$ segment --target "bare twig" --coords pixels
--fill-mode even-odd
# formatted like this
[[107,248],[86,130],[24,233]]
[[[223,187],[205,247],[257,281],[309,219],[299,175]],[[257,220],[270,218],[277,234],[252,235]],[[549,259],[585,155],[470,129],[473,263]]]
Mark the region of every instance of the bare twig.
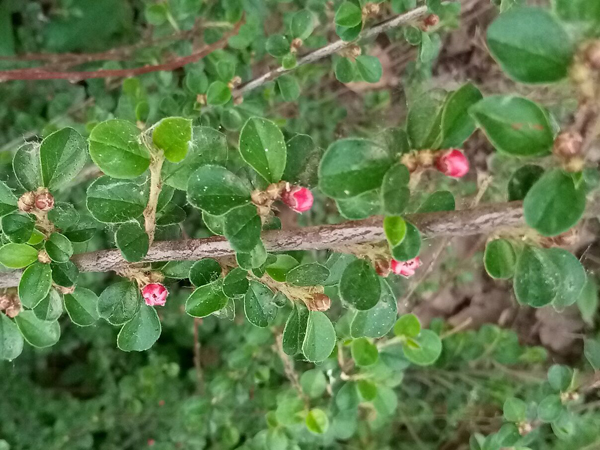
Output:
[[307,410],[310,409],[310,403],[309,399],[302,389],[298,376],[294,368],[289,356],[284,352],[283,347],[283,337],[281,333],[277,333],[275,336],[276,344],[275,342],[276,351],[282,362],[286,376],[296,391],[298,395],[303,401]]

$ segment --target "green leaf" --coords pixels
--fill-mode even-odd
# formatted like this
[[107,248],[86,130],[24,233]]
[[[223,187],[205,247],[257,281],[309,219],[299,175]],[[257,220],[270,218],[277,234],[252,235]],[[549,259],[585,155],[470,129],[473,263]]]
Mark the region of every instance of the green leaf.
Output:
[[4,360],[11,361],[20,355],[23,349],[23,338],[16,325],[13,321],[4,314],[0,314],[0,360]]
[[217,216],[211,215],[205,211],[202,211],[202,218],[205,226],[212,234],[217,235],[223,235],[224,220],[225,216]]
[[295,267],[299,265],[298,261],[291,256],[285,254],[276,255],[277,260],[273,263],[266,266],[266,271],[268,275],[276,281],[281,282],[285,282],[287,273]]
[[392,257],[398,261],[408,261],[418,256],[421,246],[421,236],[419,230],[414,225],[409,222],[406,222],[406,233],[405,237],[401,243],[391,249]]
[[356,309],[360,311],[365,311],[374,307],[379,301],[381,294],[381,287],[378,275],[370,264],[366,260],[359,259],[350,263],[346,268],[341,278],[339,289],[341,298]]
[[57,343],[60,337],[61,331],[58,321],[49,322],[38,319],[33,311],[23,311],[14,319],[24,339],[31,345],[38,348],[43,348],[52,346]]
[[471,83],[467,83],[457,90],[450,94],[444,104],[441,123],[442,133],[442,143],[441,148],[446,148],[461,147],[474,131],[476,126],[474,121],[469,114],[469,108],[484,98],[478,88]]
[[598,289],[595,280],[588,274],[586,283],[580,295],[577,300],[577,304],[579,308],[582,318],[587,325],[593,325],[595,316],[598,309]]
[[527,246],[522,252],[518,260],[514,280],[514,289],[516,297],[519,303],[538,308],[551,303],[558,294],[560,287],[561,278],[557,267],[553,262],[548,253],[540,249]]
[[527,407],[526,403],[522,400],[514,397],[510,397],[504,402],[503,409],[503,413],[504,417],[507,421],[516,423],[525,421],[527,417]]
[[217,72],[219,77],[223,82],[227,83],[231,81],[235,75],[236,66],[235,62],[227,60],[222,60],[217,63]]
[[132,319],[143,301],[139,288],[133,282],[125,281],[110,284],[101,294],[98,300],[98,310],[99,316],[107,321],[112,325],[121,325]]
[[326,414],[322,409],[314,408],[309,411],[306,417],[306,426],[309,431],[314,434],[318,435],[322,435],[326,433],[329,427],[329,420]]
[[95,219],[101,222],[108,223],[120,223],[129,221],[140,216],[145,208],[147,201],[147,195],[144,191],[144,187],[132,182],[113,179],[109,177],[100,177],[90,185],[87,191],[87,195],[86,204],[87,208]]
[[311,398],[318,398],[322,396],[325,391],[327,387],[327,381],[325,376],[321,370],[317,369],[308,370],[303,372],[300,378],[300,383],[303,391]]
[[180,163],[172,163],[165,160],[162,171],[162,180],[166,184],[180,190],[187,190],[188,184],[188,180],[193,172],[203,165],[208,164],[223,162],[227,161],[227,143],[226,136],[218,131],[209,127],[200,126],[193,128],[192,139],[185,157]]
[[563,365],[553,364],[548,371],[548,380],[550,385],[555,391],[560,392],[566,392],[571,385],[573,378],[573,371],[570,367]]
[[28,241],[26,243],[32,246],[37,246],[37,245],[42,243],[45,238],[44,234],[38,230],[34,228],[32,235]]
[[219,263],[215,260],[211,258],[205,258],[196,262],[190,269],[189,274],[189,278],[192,284],[198,287],[206,285],[216,281],[221,277],[222,269]]
[[394,326],[394,334],[397,336],[402,336],[406,337],[415,338],[420,334],[421,330],[421,325],[419,319],[414,314],[410,313],[402,316],[397,320]]
[[544,422],[549,423],[553,422],[559,418],[562,413],[564,409],[560,396],[555,394],[553,394],[546,397],[539,403],[537,412],[540,420]]
[[564,410],[557,420],[552,423],[551,426],[553,432],[560,440],[565,441],[572,439],[576,431],[576,426],[574,418],[574,413],[568,410]]
[[360,402],[360,400],[356,385],[354,382],[345,382],[337,392],[335,398],[335,402],[338,409],[342,411],[353,410],[357,408]]
[[52,286],[52,270],[50,264],[43,264],[39,262],[35,262],[28,267],[23,273],[19,282],[18,293],[22,304],[27,308],[33,308],[47,296]]
[[266,43],[266,51],[271,55],[275,57],[282,57],[286,55],[290,52],[290,42],[285,36],[277,34],[272,34],[268,39]]
[[317,175],[317,169],[323,152],[314,142],[310,136],[302,134],[298,134],[287,141],[287,150],[286,165],[283,177],[285,181],[307,187],[311,187],[317,184],[318,180]]
[[161,120],[154,128],[152,134],[152,139],[155,146],[163,151],[166,159],[174,163],[180,162],[186,157],[192,136],[192,120],[179,117],[170,117]]
[[290,75],[283,75],[278,78],[276,82],[282,97],[284,101],[289,102],[297,100],[300,94],[300,86],[297,80],[294,76]]
[[226,296],[230,298],[234,298],[243,295],[247,292],[249,284],[247,277],[247,272],[244,270],[239,268],[235,268],[224,277],[223,287],[223,291]]
[[544,169],[539,166],[530,164],[521,167],[512,174],[509,180],[508,187],[508,197],[509,201],[524,200],[529,191],[542,176],[544,173]]
[[44,247],[49,256],[52,261],[60,263],[64,263],[68,261],[73,254],[73,250],[72,243],[64,235],[54,232],[56,233],[52,233],[46,241]]
[[503,239],[496,239],[487,243],[485,248],[484,261],[485,268],[487,272],[492,278],[501,279],[507,279],[513,276],[517,262],[517,255],[510,241]]
[[79,213],[72,204],[64,202],[57,202],[52,210],[48,211],[48,218],[58,229],[64,230],[74,225],[76,225],[79,220]]
[[445,102],[446,92],[441,90],[434,90],[425,93],[415,99],[411,105],[408,113],[406,130],[411,144],[411,149],[433,149],[438,148],[441,141],[443,109]]
[[225,307],[228,301],[228,299],[222,291],[222,279],[218,279],[211,283],[201,286],[194,290],[192,294],[188,298],[185,305],[185,309],[188,314],[194,317],[205,317]]
[[150,162],[150,152],[141,144],[140,131],[134,124],[123,120],[114,119],[100,123],[94,127],[89,137],[89,149],[90,155],[95,164],[107,175],[114,178],[127,179],[136,178],[148,169]]
[[556,296],[552,304],[557,309],[563,309],[575,303],[579,297],[586,283],[586,274],[584,269],[578,258],[571,253],[563,249],[557,248],[551,248],[544,251],[557,267],[560,275],[560,285]]
[[350,59],[345,57],[341,57],[336,61],[334,69],[336,79],[342,83],[349,83],[353,81],[355,77],[356,71],[356,66],[354,62]]
[[488,46],[493,57],[498,61],[502,68],[511,78],[524,83],[549,83],[558,81],[566,77],[573,55],[573,48],[570,37],[549,12],[540,8],[514,8],[502,14],[488,27],[487,34]]
[[550,153],[554,142],[554,136],[547,112],[534,102],[525,98],[513,96],[501,96],[497,95],[485,98],[470,108],[469,112],[483,130],[490,141],[498,151],[515,156],[542,156]]
[[17,202],[18,200],[11,189],[4,183],[0,181],[0,217],[4,216],[13,212],[17,210]]
[[353,318],[351,325],[351,337],[359,337],[379,338],[386,335],[394,325],[397,313],[397,301],[395,295],[388,284],[384,279],[380,279],[381,293],[381,297],[378,303],[372,308],[367,311],[358,311]]
[[231,98],[231,90],[228,85],[221,81],[217,80],[211,83],[208,89],[207,94],[207,104],[214,106],[218,106],[226,104]]
[[357,381],[357,386],[358,390],[363,400],[368,401],[372,401],[376,398],[378,389],[376,384],[368,380],[362,379]]
[[267,182],[274,183],[280,181],[286,166],[286,162],[287,150],[283,134],[274,122],[261,118],[253,117],[248,120],[242,129],[239,140],[239,150],[244,161],[260,174]]
[[439,336],[431,330],[422,330],[418,336],[414,340],[418,345],[416,346],[404,345],[403,348],[404,353],[407,359],[413,363],[420,366],[425,366],[433,364],[439,357],[442,351],[442,342]]
[[168,278],[179,279],[185,279],[189,277],[189,272],[195,261],[168,261],[165,265],[161,267],[160,271]]
[[311,362],[319,362],[323,361],[329,357],[336,345],[336,335],[335,330],[330,320],[324,313],[317,311],[310,311],[305,336],[302,345],[302,352],[307,360]]
[[311,286],[322,285],[329,276],[330,272],[328,268],[318,263],[308,263],[306,264],[302,264],[295,267],[288,271],[286,275],[286,282],[295,286]]
[[374,215],[380,214],[382,211],[381,197],[379,189],[375,189],[351,198],[342,200],[336,200],[336,205],[341,216],[350,220],[358,220],[367,218]]
[[562,233],[575,226],[583,215],[586,203],[586,197],[584,189],[576,187],[571,175],[559,169],[555,169],[544,174],[533,186],[526,195],[523,206],[526,224],[545,236],[554,236]]
[[426,213],[448,211],[455,211],[455,202],[454,195],[449,191],[441,190],[433,193],[427,197],[427,198],[421,205],[416,212],[419,213]]
[[225,217],[223,231],[231,246],[236,251],[246,253],[251,252],[256,245],[260,242],[261,228],[262,224],[261,219],[254,204],[249,204],[232,209]]
[[64,306],[72,322],[77,325],[83,327],[92,325],[99,319],[98,306],[98,296],[91,290],[79,286],[70,294],[66,294],[64,297]]
[[156,219],[156,226],[165,226],[169,225],[178,224],[184,222],[187,216],[185,210],[173,202],[170,202],[162,211],[158,212]]
[[341,139],[330,145],[323,157],[319,169],[319,185],[323,193],[336,199],[347,199],[380,187],[386,173],[393,163],[386,149],[371,141],[360,139]]
[[8,268],[17,269],[23,268],[37,261],[38,251],[34,248],[28,245],[24,244],[9,243],[0,247],[0,263]]
[[392,416],[396,410],[398,405],[398,401],[396,392],[390,388],[384,385],[379,385],[377,392],[377,396],[372,402],[378,415],[381,416]]
[[398,216],[389,216],[384,218],[383,226],[387,241],[392,248],[402,243],[406,235],[407,228],[406,223],[402,217]]
[[138,222],[128,222],[121,225],[115,234],[115,242],[125,260],[129,262],[136,262],[142,260],[146,255],[149,248],[149,239],[147,234]]
[[362,12],[360,7],[356,4],[350,1],[345,1],[337,8],[335,16],[334,21],[336,25],[344,27],[354,27],[362,23]]
[[353,41],[358,38],[362,30],[362,22],[354,27],[345,27],[336,25],[336,33],[342,40],[347,42],[349,41]]
[[70,227],[62,233],[72,242],[75,243],[83,243],[89,241],[95,234],[97,230],[97,222],[90,216],[86,214],[80,217],[79,221],[74,225]]
[[288,355],[293,356],[301,351],[306,333],[308,322],[309,312],[305,305],[299,303],[295,303],[292,311],[287,319],[282,338],[282,345],[284,352]]
[[1,220],[2,231],[11,242],[22,244],[29,242],[34,230],[35,222],[29,215],[17,213],[13,213],[3,216]]
[[249,270],[255,269],[261,267],[267,260],[268,255],[265,248],[261,240],[250,253],[246,253],[236,252],[236,259],[238,264],[242,269]]
[[306,9],[302,9],[304,10],[297,11],[292,17],[290,28],[292,38],[296,38],[304,40],[310,36],[314,28],[314,18],[312,13]]
[[149,349],[158,339],[161,333],[161,324],[155,308],[142,304],[134,317],[123,326],[120,331],[117,338],[117,346],[123,351],[144,351]]
[[13,168],[16,178],[24,189],[28,191],[34,191],[39,187],[43,186],[40,155],[39,153],[40,145],[35,143],[28,142],[18,148],[13,159]]
[[600,4],[595,0],[554,0],[553,4],[556,13],[562,20],[575,23],[580,26],[596,27],[600,22]]
[[206,165],[201,167],[190,176],[188,184],[188,201],[195,207],[207,212],[212,215],[219,216],[225,214],[234,208],[245,205],[250,202],[250,190],[244,181],[224,168],[219,166]]
[[374,364],[378,361],[379,357],[379,353],[376,346],[367,339],[363,337],[352,340],[352,345],[351,349],[352,357],[358,366],[370,366]]
[[269,326],[272,321],[274,320],[277,313],[277,308],[273,301],[273,292],[265,285],[257,281],[250,281],[248,290],[244,298],[244,308],[245,314],[249,322],[258,327],[263,328]]
[[595,371],[600,371],[600,340],[596,339],[584,339],[584,354],[586,358]]
[[370,55],[359,55],[355,61],[357,70],[363,80],[369,83],[377,83],[381,78],[383,71],[381,64],[378,58],[374,56]]
[[40,158],[40,163],[43,185],[51,190],[58,189],[71,180],[79,173],[86,163],[87,157],[87,148],[85,140],[78,132],[71,128],[64,128],[49,135],[42,141],[39,152]]
[[396,164],[387,171],[384,177],[381,190],[381,195],[384,212],[386,215],[395,216],[402,214],[408,205],[410,198],[410,192],[408,185],[410,178],[410,174],[407,168],[402,164]]
[[33,308],[33,311],[38,319],[51,322],[57,320],[63,314],[63,299],[61,294],[54,289],[51,289],[46,297]]

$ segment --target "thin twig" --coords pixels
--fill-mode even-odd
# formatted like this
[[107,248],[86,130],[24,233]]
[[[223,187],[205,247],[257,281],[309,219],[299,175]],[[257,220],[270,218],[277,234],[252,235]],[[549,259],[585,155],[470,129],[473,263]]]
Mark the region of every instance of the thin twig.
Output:
[[303,401],[307,410],[310,409],[310,402],[308,396],[304,392],[300,384],[299,378],[294,368],[290,358],[283,350],[283,337],[282,333],[278,333],[275,335],[276,345],[275,343],[276,351],[282,362],[286,376],[296,391],[298,395]]
[[199,327],[202,322],[202,318],[194,318],[193,334],[194,340],[194,362],[196,374],[197,384],[197,389],[200,394],[204,394],[205,389],[203,373],[201,363],[201,345],[199,339]]

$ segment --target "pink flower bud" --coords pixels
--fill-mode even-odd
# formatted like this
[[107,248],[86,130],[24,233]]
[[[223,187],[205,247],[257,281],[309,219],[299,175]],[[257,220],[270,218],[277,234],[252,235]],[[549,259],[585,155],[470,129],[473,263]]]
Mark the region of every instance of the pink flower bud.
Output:
[[308,189],[304,187],[298,186],[292,186],[286,188],[283,192],[281,197],[282,201],[294,211],[300,213],[310,210],[313,204],[313,197],[312,192]]
[[411,260],[402,262],[398,261],[392,259],[391,264],[391,269],[394,274],[400,275],[406,278],[410,277],[415,274],[416,269],[420,267],[422,264],[418,256]]
[[47,192],[42,192],[36,195],[35,202],[35,207],[41,211],[48,211],[54,208],[54,198],[51,193]]
[[467,174],[469,170],[469,161],[461,150],[455,149],[450,149],[443,152],[436,158],[435,164],[437,169],[445,175],[451,177],[460,178]]
[[168,295],[168,290],[160,283],[154,283],[146,285],[143,289],[142,293],[145,303],[150,306],[157,306],[155,305],[164,306]]

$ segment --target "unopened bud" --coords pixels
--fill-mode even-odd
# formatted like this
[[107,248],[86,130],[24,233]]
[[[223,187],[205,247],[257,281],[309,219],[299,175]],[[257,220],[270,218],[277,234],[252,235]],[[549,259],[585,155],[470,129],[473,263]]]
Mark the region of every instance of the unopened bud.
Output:
[[47,191],[42,191],[36,195],[35,200],[35,207],[41,211],[48,211],[54,208],[55,201],[53,196]]
[[373,16],[378,14],[380,10],[380,8],[379,4],[375,3],[368,3],[363,7],[362,11],[363,17]]
[[582,149],[583,141],[581,134],[572,132],[564,132],[559,134],[554,143],[553,152],[556,156],[564,158],[571,158],[580,154]]
[[292,186],[286,188],[282,194],[281,198],[283,202],[295,212],[300,213],[310,210],[313,204],[313,194],[309,189],[299,186]]
[[431,27],[435,26],[439,23],[440,19],[438,15],[434,14],[430,14],[425,18],[423,23],[428,27]]
[[312,296],[306,303],[307,308],[312,311],[319,311],[323,312],[329,310],[331,303],[331,299],[324,294],[318,293]]
[[18,203],[18,207],[20,211],[27,212],[31,211],[35,205],[35,193],[33,192],[26,192],[19,198]]
[[152,283],[145,286],[142,290],[142,295],[146,304],[150,306],[164,306],[169,293],[167,289],[163,285],[159,283]]
[[408,261],[399,261],[392,259],[391,264],[391,271],[396,274],[408,278],[414,275],[416,271],[422,264],[418,256]]
[[436,168],[442,173],[447,176],[455,178],[460,178],[466,175],[469,170],[469,162],[463,152],[457,149],[450,149],[440,153],[435,162]]
[[600,41],[594,41],[589,44],[585,50],[584,56],[586,64],[590,67],[595,70],[600,70]]
[[51,263],[51,259],[46,251],[42,249],[38,253],[38,260],[40,263],[47,264]]
[[302,47],[303,43],[302,39],[298,38],[296,38],[292,40],[290,47],[290,52],[295,53],[296,53],[298,49]]
[[387,277],[391,273],[390,262],[391,261],[385,260],[380,260],[375,263],[375,269],[378,275],[382,277]]

